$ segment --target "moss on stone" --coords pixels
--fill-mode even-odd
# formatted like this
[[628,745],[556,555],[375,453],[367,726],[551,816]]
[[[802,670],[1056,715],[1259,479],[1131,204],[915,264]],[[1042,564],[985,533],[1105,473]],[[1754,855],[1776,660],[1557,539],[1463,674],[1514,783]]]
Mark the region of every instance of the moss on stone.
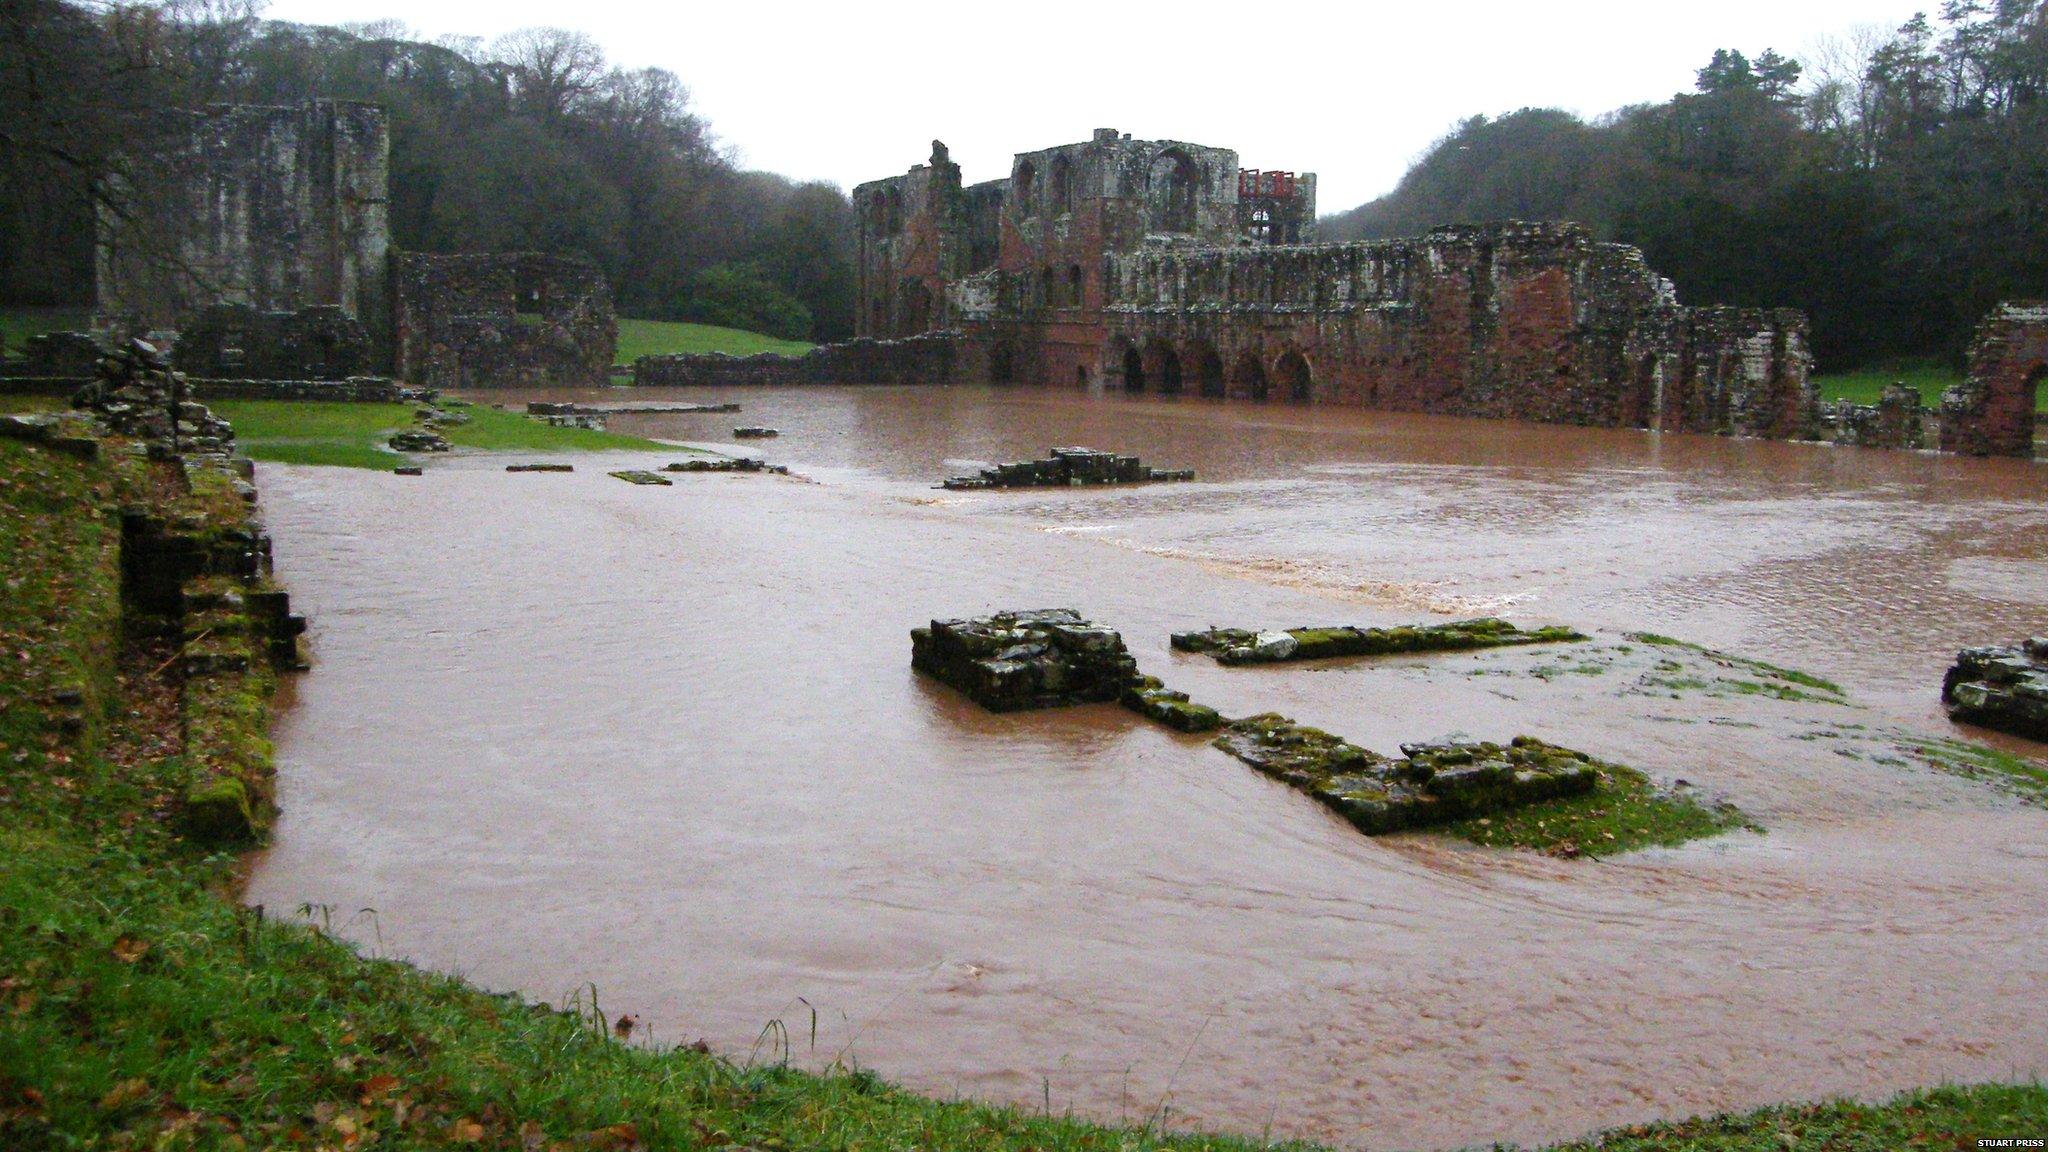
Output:
[[1368,657],[1438,651],[1457,651],[1541,643],[1584,641],[1588,637],[1568,627],[1550,626],[1524,631],[1508,621],[1490,617],[1435,625],[1400,626],[1380,629],[1339,626],[1302,627],[1283,630],[1293,643],[1260,644],[1261,633],[1243,629],[1223,628],[1172,634],[1171,643],[1176,649],[1210,654],[1224,664],[1251,664],[1353,656]]

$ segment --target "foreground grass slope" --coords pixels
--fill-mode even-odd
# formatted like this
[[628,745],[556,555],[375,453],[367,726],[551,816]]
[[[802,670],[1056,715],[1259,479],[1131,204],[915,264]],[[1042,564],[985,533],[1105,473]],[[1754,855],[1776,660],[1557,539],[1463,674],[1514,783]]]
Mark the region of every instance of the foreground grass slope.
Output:
[[[128,458],[115,452],[92,464],[3,440],[0,447],[0,717],[0,1148],[25,1152],[63,1148],[303,1148],[706,1149],[1024,1152],[1148,1152],[1151,1148],[1251,1152],[1260,1142],[1098,1126],[1016,1110],[918,1098],[856,1070],[815,1077],[774,1064],[739,1063],[686,1047],[660,1051],[618,1043],[628,1022],[609,1020],[589,988],[564,1009],[484,992],[453,979],[362,956],[312,925],[238,906],[232,898],[233,856],[207,853],[183,839],[172,816],[185,773],[179,736],[160,722],[167,666],[120,631],[117,505],[153,499]],[[1975,1138],[2048,1132],[2048,1090],[1997,1086],[1916,1093],[1879,1106],[1836,1103],[1630,1129],[1572,1149],[1867,1149],[1971,1147]],[[89,724],[58,725],[45,703],[61,691],[86,700]]]

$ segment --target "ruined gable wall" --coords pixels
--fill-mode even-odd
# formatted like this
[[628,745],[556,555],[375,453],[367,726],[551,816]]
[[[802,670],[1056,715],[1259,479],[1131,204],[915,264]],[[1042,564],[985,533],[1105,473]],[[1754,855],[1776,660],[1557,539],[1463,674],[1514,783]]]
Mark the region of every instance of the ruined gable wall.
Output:
[[399,257],[394,275],[398,376],[412,384],[437,388],[569,385],[606,385],[616,346],[617,329],[608,286],[601,272],[588,261],[532,253],[442,256],[408,253]]
[[214,302],[245,304],[263,311],[292,311],[318,305],[339,306],[378,335],[388,326],[388,128],[382,108],[350,102],[318,101],[291,107],[218,105],[192,117],[186,140],[126,186],[134,211],[128,217],[102,214],[97,256],[98,306],[103,328],[126,330],[181,326]]
[[2048,378],[2048,301],[2013,301],[2000,304],[1981,321],[1972,339],[1966,380],[1950,388],[1943,397],[1940,439],[1941,450],[1975,455],[2033,456],[2037,424],[2036,409],[2044,378]]

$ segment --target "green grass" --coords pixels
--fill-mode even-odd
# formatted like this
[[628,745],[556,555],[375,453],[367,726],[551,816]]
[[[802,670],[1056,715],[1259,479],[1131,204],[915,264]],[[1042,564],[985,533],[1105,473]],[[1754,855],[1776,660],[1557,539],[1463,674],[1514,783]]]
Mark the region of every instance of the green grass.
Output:
[[786,340],[738,329],[702,324],[647,320],[619,319],[618,324],[618,350],[615,357],[617,363],[629,365],[639,357],[649,355],[722,352],[738,356],[746,356],[766,352],[788,355],[802,355],[814,346],[808,343]]
[[19,354],[27,337],[53,331],[70,331],[85,330],[90,327],[92,311],[90,307],[16,307],[0,309],[0,348],[8,355]]
[[[150,726],[153,675],[116,676],[120,611],[116,521],[97,510],[150,497],[136,461],[117,452],[91,464],[9,441],[0,448],[0,668],[0,1146],[10,1150],[351,1148],[600,1150],[754,1148],[766,1152],[1254,1152],[1272,1147],[1260,1139],[1162,1134],[1155,1126],[1105,1127],[1025,1110],[917,1097],[852,1066],[819,1077],[785,1066],[807,1048],[803,1020],[773,1022],[755,1059],[731,1060],[690,1047],[631,1047],[589,986],[558,1007],[480,990],[460,980],[361,955],[329,931],[355,910],[252,910],[231,898],[236,858],[188,842],[169,816],[185,773],[174,735]],[[1629,1128],[1566,1148],[1642,1152],[1969,1147],[1974,1137],[2048,1132],[2048,1088],[1995,1085],[1911,1093],[1878,1106],[1836,1102]],[[99,724],[63,730],[40,701],[51,686],[90,685]]]
[[2048,767],[2037,761],[2013,755],[2000,750],[1955,739],[1922,737],[1898,732],[1893,737],[1897,747],[1936,769],[1968,778],[1986,780],[2037,804],[2048,806]]
[[[1708,680],[1695,677],[1644,677],[1643,683],[1675,690],[1706,690],[1716,694],[1765,695],[1786,700],[1846,703],[1845,694],[1839,685],[1811,674],[1707,648],[1697,644],[1650,632],[1631,632],[1624,634],[1626,639],[1649,646],[1681,649],[1704,657],[1720,667],[1748,672],[1761,680],[1748,680],[1718,677]],[[1660,671],[1678,671],[1683,667],[1674,661],[1659,664]]]
[[[1874,368],[1813,376],[1813,382],[1818,388],[1823,401],[1829,403],[1844,399],[1860,404],[1875,405],[1885,388],[1895,383],[1903,383],[1919,392],[1923,404],[1930,408],[1939,408],[1944,389],[1963,380],[1962,373],[1951,368],[1927,363],[1910,363],[1891,368]],[[2048,413],[2048,390],[2042,390],[2037,403],[2037,411]]]
[[0,413],[8,414],[66,410],[70,407],[68,399],[62,397],[0,393]]
[[1594,791],[1444,825],[1439,831],[1488,847],[1519,848],[1568,857],[1602,857],[1653,846],[1671,847],[1743,827],[1762,831],[1731,806],[1706,804],[1685,793],[1659,790],[1642,772],[1620,765],[1596,761],[1601,779]]
[[[390,432],[415,426],[411,405],[284,401],[222,401],[210,405],[234,426],[241,451],[255,459],[289,463],[387,469],[412,459],[384,448]],[[605,432],[551,426],[517,413],[475,405],[458,410],[472,417],[468,423],[446,427],[442,432],[457,448],[545,453],[591,450],[635,450],[677,452],[675,448],[649,440]]]

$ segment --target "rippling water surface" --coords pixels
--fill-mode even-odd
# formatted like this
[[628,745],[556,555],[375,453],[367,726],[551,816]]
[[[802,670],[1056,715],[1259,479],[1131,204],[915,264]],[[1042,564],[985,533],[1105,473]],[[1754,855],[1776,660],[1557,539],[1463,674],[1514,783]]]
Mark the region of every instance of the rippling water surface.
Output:
[[[1606,1125],[1804,1097],[2048,1073],[2048,815],[1988,787],[1813,734],[1901,727],[1951,735],[1934,695],[1956,647],[2048,631],[2048,467],[2029,463],[1340,411],[965,388],[634,392],[631,400],[740,400],[744,414],[616,416],[614,430],[717,446],[739,420],[783,430],[760,450],[806,477],[681,476],[673,488],[634,488],[603,474],[646,458],[575,457],[575,474],[504,474],[502,457],[437,461],[423,477],[263,465],[260,478],[282,577],[313,620],[314,665],[278,726],[284,819],[246,894],[267,906],[327,905],[370,947],[549,999],[595,983],[607,1011],[637,1014],[662,1044],[701,1038],[736,1058],[771,1059],[763,1027],[783,1020],[801,1064],[856,1063],[921,1091],[1069,1108],[1086,1115],[1403,1148],[1564,1137]],[[932,617],[1070,604],[1121,630],[1144,668],[1229,714],[1276,709],[1381,750],[1431,736],[1536,734],[1731,798],[1769,829],[1595,864],[1483,851],[1411,836],[1371,840],[1220,752],[1108,706],[994,717],[909,670],[907,629]],[[1641,628],[1798,667],[1842,683],[1856,706],[1646,695],[1607,675],[1530,675],[1553,651],[1235,670],[1167,650],[1169,631],[1212,624],[1394,623],[1480,612],[1581,625],[1609,646]],[[1079,443],[1199,471],[1199,483],[1122,489],[943,494],[934,479]]]

